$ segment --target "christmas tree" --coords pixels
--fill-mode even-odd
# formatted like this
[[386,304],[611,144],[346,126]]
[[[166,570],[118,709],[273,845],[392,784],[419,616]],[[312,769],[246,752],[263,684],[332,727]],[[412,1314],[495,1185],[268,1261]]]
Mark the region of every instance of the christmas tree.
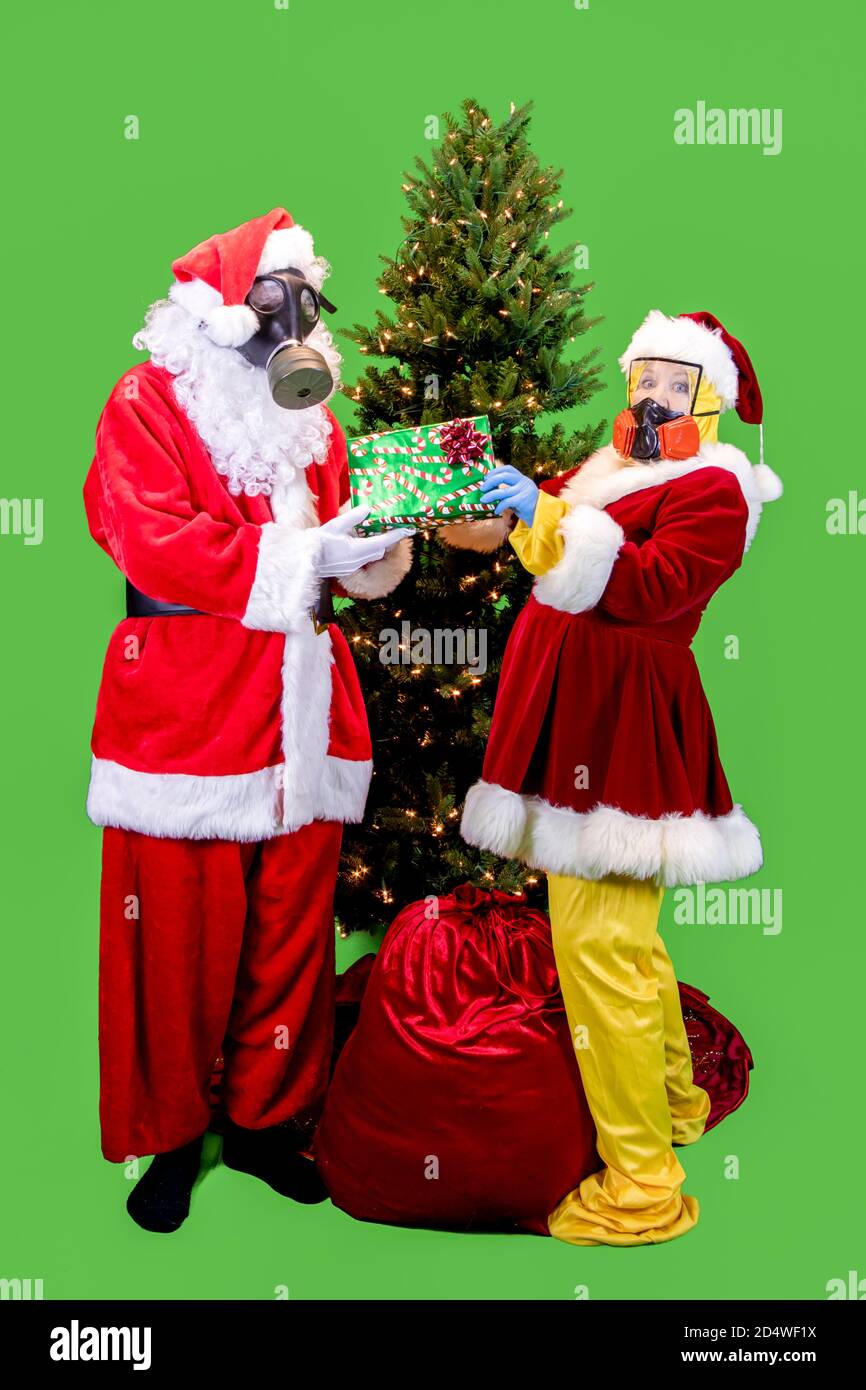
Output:
[[[406,235],[393,259],[385,257],[378,288],[392,301],[391,313],[377,311],[375,328],[358,325],[345,333],[370,357],[389,359],[395,365],[368,365],[350,396],[357,404],[358,434],[481,415],[489,416],[496,458],[542,480],[576,467],[599,443],[604,424],[569,432],[559,423],[542,435],[540,417],[584,404],[599,386],[595,350],[575,361],[569,346],[599,320],[586,318],[583,299],[592,285],[571,285],[575,245],[554,251],[547,242],[551,228],[571,214],[558,196],[561,171],[541,167],[527,136],[532,103],[516,108],[497,126],[476,101],[465,101],[461,120],[445,115],[446,132],[427,166],[419,157],[402,185],[410,212],[402,220]],[[508,891],[538,892],[539,874],[466,846],[458,831],[464,794],[480,774],[505,641],[532,582],[506,543],[485,554],[456,548],[436,530],[416,535],[414,568],[395,592],[382,602],[340,603],[340,621],[359,666],[373,737],[374,774],[363,825],[346,827],[336,906],[342,931],[374,930],[411,900],[447,892],[464,880]]]

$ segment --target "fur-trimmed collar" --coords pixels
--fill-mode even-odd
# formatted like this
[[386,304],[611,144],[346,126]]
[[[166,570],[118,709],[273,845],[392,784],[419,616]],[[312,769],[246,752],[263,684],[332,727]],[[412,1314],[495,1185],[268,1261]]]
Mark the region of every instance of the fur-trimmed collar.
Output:
[[695,457],[681,461],[661,460],[656,463],[633,463],[623,459],[609,443],[588,459],[562,489],[560,495],[569,505],[587,504],[603,508],[631,493],[668,482],[705,467],[721,467],[736,475],[748,507],[748,519],[745,549],[749,548],[756,532],[764,501],[774,500],[782,494],[782,483],[765,464],[754,466],[742,451],[727,443],[706,443]]

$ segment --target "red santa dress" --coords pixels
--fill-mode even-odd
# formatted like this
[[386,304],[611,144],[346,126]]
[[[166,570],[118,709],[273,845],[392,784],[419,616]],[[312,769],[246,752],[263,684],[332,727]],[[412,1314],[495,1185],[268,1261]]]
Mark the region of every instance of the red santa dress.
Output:
[[[766,465],[753,466],[743,451],[710,437],[691,458],[643,463],[623,458],[608,444],[577,469],[543,486],[566,506],[558,527],[564,545],[558,562],[539,575],[508,639],[481,779],[469,790],[460,827],[467,842],[550,873],[596,880],[614,874],[676,886],[752,875],[763,863],[759,831],[732,796],[720,761],[712,717],[691,647],[704,610],[715,591],[736,571],[757,530],[763,502],[779,497],[782,484]],[[688,315],[672,320],[654,310],[633,340],[620,365],[646,357],[693,363],[705,374],[705,390],[724,410],[738,400],[743,418],[760,417],[760,409],[744,402],[743,379],[727,341]]]

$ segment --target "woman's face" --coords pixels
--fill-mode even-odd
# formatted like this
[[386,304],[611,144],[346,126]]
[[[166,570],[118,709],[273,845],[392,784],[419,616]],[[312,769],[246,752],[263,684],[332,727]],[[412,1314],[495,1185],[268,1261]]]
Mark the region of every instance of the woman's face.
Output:
[[685,364],[656,360],[635,363],[630,402],[632,406],[649,397],[667,409],[684,414],[690,413],[696,381],[696,369]]

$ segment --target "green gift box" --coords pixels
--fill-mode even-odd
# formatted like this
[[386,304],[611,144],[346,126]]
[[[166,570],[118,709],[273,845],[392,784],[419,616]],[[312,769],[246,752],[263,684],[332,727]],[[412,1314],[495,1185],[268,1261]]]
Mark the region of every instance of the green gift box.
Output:
[[496,502],[481,500],[480,486],[487,473],[496,466],[488,417],[479,416],[367,435],[348,441],[351,504],[370,506],[370,517],[356,529],[365,536],[408,525],[422,529],[456,522],[487,518],[495,514]]

